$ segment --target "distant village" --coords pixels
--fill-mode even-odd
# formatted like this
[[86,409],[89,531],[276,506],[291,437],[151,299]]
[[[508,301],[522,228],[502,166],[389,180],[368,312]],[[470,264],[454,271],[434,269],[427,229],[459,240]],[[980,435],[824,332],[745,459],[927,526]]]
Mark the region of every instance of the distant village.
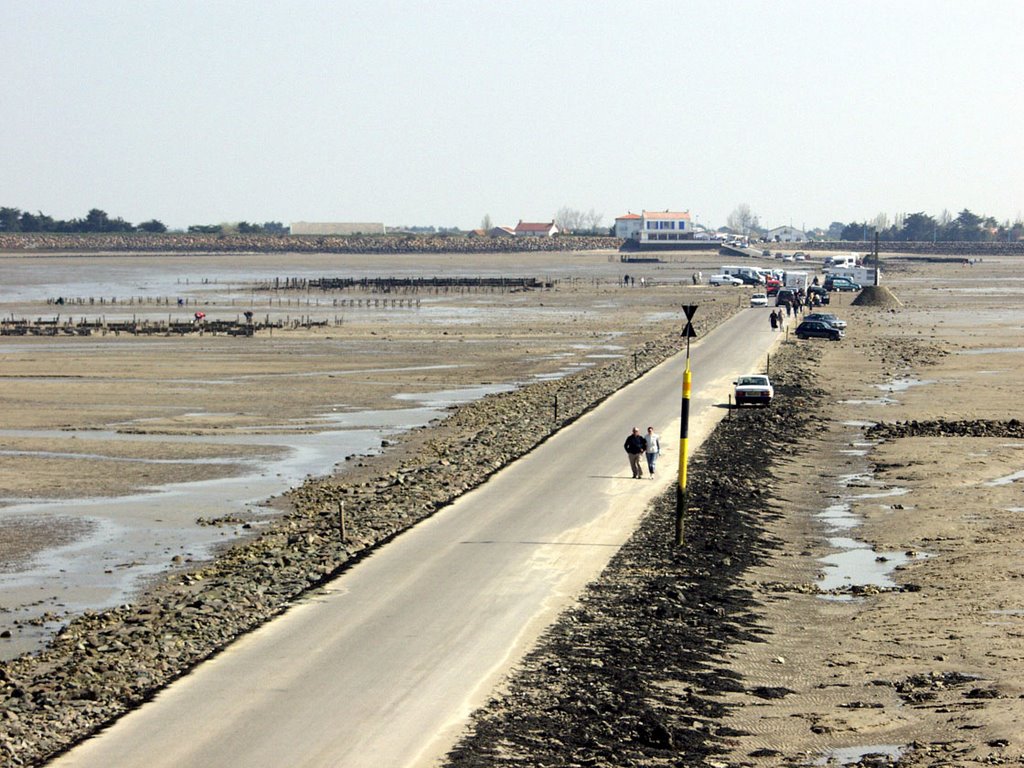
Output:
[[[612,236],[640,246],[655,245],[683,241],[724,241],[739,238],[749,239],[749,235],[733,231],[726,226],[713,231],[694,224],[689,211],[644,211],[640,213],[629,213],[616,217],[614,226],[608,229],[597,227],[588,228],[583,234]],[[440,234],[461,235],[479,238],[512,238],[517,237],[540,238],[554,237],[560,234],[581,234],[581,230],[561,227],[553,220],[544,222],[520,221],[514,226],[495,226],[470,230],[437,230],[433,227],[388,227],[381,223],[351,223],[293,222],[290,226],[290,235],[319,235],[366,236],[391,234]],[[781,226],[758,234],[759,241],[776,242],[802,242],[826,236],[824,232],[808,233],[791,226]]]

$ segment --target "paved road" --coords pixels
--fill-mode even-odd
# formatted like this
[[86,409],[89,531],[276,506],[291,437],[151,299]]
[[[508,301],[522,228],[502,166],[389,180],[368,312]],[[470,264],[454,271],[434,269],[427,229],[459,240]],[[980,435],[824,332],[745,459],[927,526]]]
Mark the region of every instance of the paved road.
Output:
[[[325,766],[430,766],[445,754],[461,733],[472,710],[484,703],[500,680],[587,582],[593,579],[630,534],[649,501],[676,480],[683,358],[682,354],[660,366],[454,504],[368,557],[325,589],[256,632],[246,636],[104,732],[54,762],[55,766],[142,768]],[[734,376],[764,368],[766,352],[783,335],[770,333],[766,310],[744,310],[691,348],[690,450],[695,450],[722,416]],[[631,427],[652,424],[662,433],[661,471],[655,481],[632,479],[622,444]]]

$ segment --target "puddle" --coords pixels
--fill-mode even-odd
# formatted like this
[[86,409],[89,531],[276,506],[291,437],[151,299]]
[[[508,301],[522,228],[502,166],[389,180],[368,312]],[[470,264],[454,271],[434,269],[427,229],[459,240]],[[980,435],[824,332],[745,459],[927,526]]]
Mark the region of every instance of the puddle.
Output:
[[884,384],[878,384],[872,385],[876,388],[884,391],[895,392],[909,391],[910,387],[927,385],[936,383],[936,380],[921,380],[910,378],[903,378],[901,379],[894,379]]
[[897,404],[899,401],[892,398],[884,397],[872,399],[864,399],[842,400],[838,402],[843,404],[873,406],[885,406],[895,404]]
[[857,527],[861,524],[861,519],[853,513],[849,502],[840,502],[830,506],[815,515],[816,517],[832,530],[848,530]]
[[1019,480],[1024,479],[1024,469],[1003,477],[984,482],[983,485],[990,487],[1009,485]]
[[848,420],[841,423],[846,426],[858,427],[863,428],[867,428],[875,426],[878,423],[873,421],[857,420]]
[[872,745],[864,746],[834,748],[827,751],[825,755],[817,759],[813,765],[819,766],[842,765],[856,765],[861,763],[864,758],[871,756],[877,756],[882,759],[893,760],[900,758],[905,748],[901,745]]
[[[817,583],[818,588],[823,592],[834,590],[841,592],[854,587],[877,587],[881,589],[893,589],[898,584],[889,576],[894,570],[912,560],[929,558],[929,554],[898,552],[894,551],[880,552],[873,549],[865,542],[845,537],[833,537],[828,539],[829,545],[841,551],[833,553],[817,560],[825,566],[825,573]],[[824,595],[828,598],[836,598],[836,595]],[[839,599],[849,598],[842,594]]]
[[894,487],[877,493],[858,494],[855,498],[858,499],[870,499],[885,498],[906,495],[910,491],[905,488]]
[[1000,354],[1002,353],[1020,353],[1024,352],[1024,347],[992,347],[988,348],[983,348],[968,350],[961,350],[959,354],[970,355]]

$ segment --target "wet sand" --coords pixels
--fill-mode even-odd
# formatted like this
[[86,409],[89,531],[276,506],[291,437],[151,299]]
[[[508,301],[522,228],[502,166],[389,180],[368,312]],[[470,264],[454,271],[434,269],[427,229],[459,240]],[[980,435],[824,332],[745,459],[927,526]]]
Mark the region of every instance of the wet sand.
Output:
[[[236,318],[247,308],[289,324],[299,316],[325,325],[260,333],[251,338],[209,334],[181,336],[0,337],[0,528],[0,627],[11,630],[11,638],[0,639],[0,659],[34,647],[68,615],[124,602],[160,572],[210,557],[218,547],[246,535],[281,508],[280,496],[312,475],[359,471],[347,457],[380,453],[382,439],[443,416],[448,406],[522,384],[555,378],[623,356],[650,336],[681,325],[681,303],[725,302],[738,307],[748,293],[693,287],[689,277],[698,268],[708,275],[720,258],[713,253],[668,255],[664,263],[622,265],[612,253],[589,253],[364,257],[314,254],[284,260],[279,255],[187,256],[0,256],[0,277],[6,282],[2,315],[23,317],[188,319],[199,306],[209,319]],[[442,289],[403,294],[404,305],[387,306],[388,294],[256,289],[277,277],[389,276],[536,276],[552,284],[551,290]],[[623,286],[626,271],[638,278],[636,286]],[[64,296],[64,306],[47,302]]]

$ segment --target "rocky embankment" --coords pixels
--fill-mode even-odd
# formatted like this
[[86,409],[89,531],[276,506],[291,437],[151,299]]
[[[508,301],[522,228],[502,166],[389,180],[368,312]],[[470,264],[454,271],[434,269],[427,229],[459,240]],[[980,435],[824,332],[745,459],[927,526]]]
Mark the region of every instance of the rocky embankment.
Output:
[[[672,333],[655,336],[623,357],[558,382],[542,382],[460,407],[438,425],[411,432],[375,459],[354,459],[340,477],[314,480],[288,494],[288,511],[262,532],[234,546],[212,562],[176,572],[132,604],[71,619],[46,651],[0,664],[0,764],[7,766],[37,765],[152,697],[157,691],[244,634],[277,615],[305,593],[342,572],[359,557],[454,500],[643,373],[680,349],[683,340]],[[696,325],[701,335],[737,309],[716,302]],[[553,402],[557,392],[559,421],[553,424]],[[196,521],[236,526],[238,520]]]
[[168,233],[164,234],[134,233],[90,234],[0,233],[0,251],[19,252],[62,252],[66,251],[86,253],[104,252],[169,253],[177,252],[200,253],[245,252],[252,253],[334,253],[379,254],[483,253],[563,251],[616,250],[622,245],[623,239],[607,236],[505,237],[494,238],[486,237],[401,235],[365,236],[320,236],[236,234],[229,235]]
[[[586,589],[577,607],[565,613],[545,635],[500,696],[475,715],[472,731],[448,756],[447,768],[494,768],[498,766],[709,766],[726,734],[719,724],[725,709],[716,692],[743,689],[743,681],[726,669],[728,647],[757,635],[757,597],[741,586],[741,575],[778,546],[765,533],[767,523],[779,515],[770,469],[773,459],[801,451],[791,437],[815,428],[811,416],[822,393],[808,385],[821,351],[812,346],[784,345],[771,361],[777,399],[771,408],[736,410],[717,427],[690,464],[684,547],[674,546],[675,488],[660,498],[600,577]],[[762,699],[786,695],[786,690],[763,688],[751,692]]]

